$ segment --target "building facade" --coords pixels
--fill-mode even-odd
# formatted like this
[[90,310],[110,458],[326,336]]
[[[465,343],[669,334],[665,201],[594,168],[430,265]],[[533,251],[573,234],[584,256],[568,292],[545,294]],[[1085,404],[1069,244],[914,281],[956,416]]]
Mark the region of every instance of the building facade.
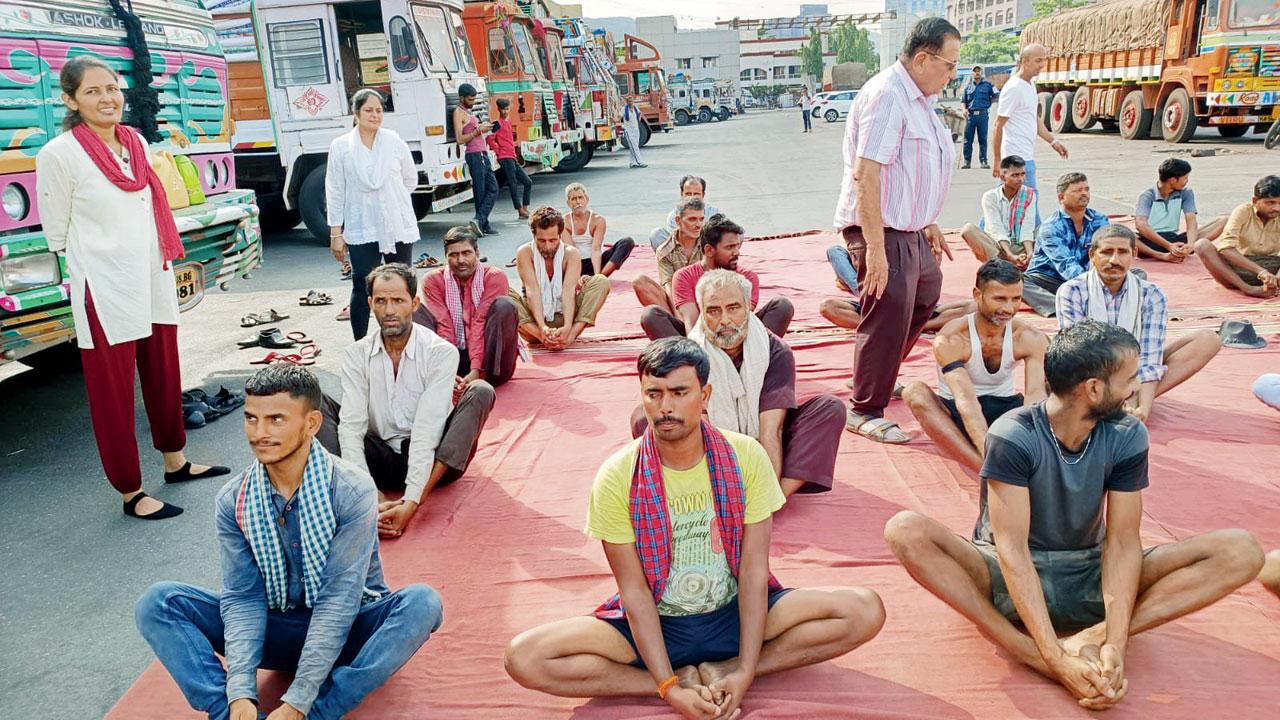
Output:
[[638,17],[635,22],[635,35],[653,44],[662,56],[661,65],[669,77],[678,71],[693,80],[707,79],[730,82],[737,88],[741,70],[738,31],[722,28],[690,30],[682,30],[677,27],[676,17],[668,16]]
[[946,0],[945,17],[966,36],[976,32],[1005,31],[1016,29],[1033,15],[1032,0]]

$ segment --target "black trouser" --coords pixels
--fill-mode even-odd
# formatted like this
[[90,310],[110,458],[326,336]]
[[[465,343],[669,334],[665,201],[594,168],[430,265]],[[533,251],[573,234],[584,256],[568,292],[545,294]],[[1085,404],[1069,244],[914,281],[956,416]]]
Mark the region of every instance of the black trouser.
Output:
[[368,274],[379,265],[393,262],[407,264],[411,264],[413,243],[397,243],[393,254],[380,253],[377,241],[369,243],[347,246],[348,258],[352,266],[352,290],[350,298],[350,320],[354,339],[358,341],[367,335],[370,313],[366,281]]
[[988,110],[981,110],[971,111],[966,121],[963,150],[964,161],[966,165],[970,164],[975,133],[979,143],[979,155],[981,164],[987,164],[987,140],[989,119],[988,118]]
[[482,230],[486,231],[490,229],[489,217],[498,195],[497,179],[489,164],[487,152],[470,152],[465,155],[467,167],[472,180],[473,188],[473,201],[475,209],[475,220]]
[[[532,181],[515,159],[499,159],[499,164],[503,171],[506,183],[510,194],[514,209],[519,210],[530,205]],[[522,195],[518,186],[523,188]]]
[[[505,296],[495,299],[487,312],[484,329],[484,350],[482,370],[485,374],[485,378],[492,386],[496,387],[510,380],[514,373],[518,350],[518,310],[513,300]],[[424,305],[419,304],[412,316],[414,322],[435,332],[438,321]],[[460,350],[457,375],[463,376],[472,370],[470,354],[465,350]]]
[[[612,261],[616,268],[620,268],[631,253],[635,246],[634,240],[628,236],[620,239],[611,246],[602,249],[601,258],[601,270]],[[581,275],[588,276],[595,274],[592,262],[590,257],[583,257],[581,261]]]

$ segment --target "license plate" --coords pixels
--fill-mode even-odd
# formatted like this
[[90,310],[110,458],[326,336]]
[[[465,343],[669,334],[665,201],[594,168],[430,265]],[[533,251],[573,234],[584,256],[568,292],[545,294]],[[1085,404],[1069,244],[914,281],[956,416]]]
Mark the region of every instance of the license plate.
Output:
[[197,305],[204,298],[204,276],[202,266],[196,262],[177,266],[174,269],[175,287],[180,311],[185,311]]
[[462,203],[473,198],[473,188],[467,188],[459,192],[449,196],[432,202],[432,212],[439,212]]

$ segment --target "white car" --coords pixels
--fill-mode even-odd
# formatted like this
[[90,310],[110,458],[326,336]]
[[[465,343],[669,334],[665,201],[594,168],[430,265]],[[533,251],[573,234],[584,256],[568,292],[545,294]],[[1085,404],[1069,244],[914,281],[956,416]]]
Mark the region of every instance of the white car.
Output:
[[811,112],[813,117],[825,119],[827,122],[834,123],[847,116],[851,105],[858,92],[854,90],[821,93],[815,100]]

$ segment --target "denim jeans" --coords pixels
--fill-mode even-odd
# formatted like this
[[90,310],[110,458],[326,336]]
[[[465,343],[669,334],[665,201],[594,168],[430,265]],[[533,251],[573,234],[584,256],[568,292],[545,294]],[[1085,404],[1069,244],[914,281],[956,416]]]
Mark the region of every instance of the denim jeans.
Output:
[[469,152],[465,156],[468,172],[471,177],[473,186],[473,202],[475,209],[475,220],[482,230],[490,230],[489,216],[496,202],[499,192],[496,176],[488,162],[487,152]]
[[811,129],[811,110],[802,110],[803,123],[803,127],[806,131]]
[[532,181],[515,159],[501,159],[499,164],[503,171],[513,205],[516,210],[530,206]]
[[[305,717],[314,720],[339,719],[359,706],[367,695],[385,683],[419,649],[442,623],[442,602],[436,590],[416,583],[362,606],[349,631],[347,642]],[[229,719],[226,672],[218,658],[224,647],[224,628],[217,594],[194,586],[173,582],[159,582],[149,588],[135,605],[135,617],[139,630],[195,710],[206,713],[211,720]],[[311,613],[305,608],[286,612],[268,611],[260,669],[294,671],[304,646]]]
[[[1035,161],[1026,161],[1026,173],[1025,184],[1036,191],[1035,216],[1035,227],[1037,231],[1042,223],[1039,203],[1041,192],[1036,183],[1036,165]],[[1056,198],[1056,191],[1052,196]]]
[[849,289],[852,294],[856,296],[859,294],[858,287],[858,274],[847,249],[843,244],[837,244],[829,247],[827,251],[827,258],[837,276]]

